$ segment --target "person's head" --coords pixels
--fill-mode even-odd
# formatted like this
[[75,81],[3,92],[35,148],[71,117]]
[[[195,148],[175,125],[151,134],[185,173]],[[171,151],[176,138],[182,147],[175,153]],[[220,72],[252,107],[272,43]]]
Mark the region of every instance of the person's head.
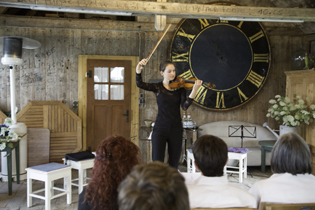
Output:
[[271,155],[271,168],[274,173],[289,173],[293,175],[299,174],[312,173],[311,158],[311,153],[309,147],[305,141],[302,137],[295,133],[288,133],[281,136],[274,146]]
[[162,76],[163,76],[165,80],[166,79],[170,81],[174,79],[175,79],[176,74],[175,67],[174,63],[173,63],[170,61],[163,61],[162,63],[161,61],[160,68],[160,72]]
[[223,171],[224,167],[227,162],[228,158],[228,151],[226,143],[221,139],[218,137],[211,135],[203,135],[196,140],[192,147],[196,167],[201,171],[204,176],[214,177],[215,176],[223,176]]
[[189,201],[187,189],[185,185],[185,180],[181,174],[174,168],[168,166],[160,162],[151,162],[153,163],[144,164],[135,166],[132,171],[120,185],[118,189],[119,193],[118,198],[119,210],[189,210]]
[[117,192],[117,188],[120,183],[130,172],[134,166],[140,162],[140,150],[135,144],[121,136],[110,136],[105,139],[102,142],[97,148],[91,178],[86,189],[85,199],[89,202],[90,205],[99,209],[117,209],[118,204],[116,203],[118,193]]

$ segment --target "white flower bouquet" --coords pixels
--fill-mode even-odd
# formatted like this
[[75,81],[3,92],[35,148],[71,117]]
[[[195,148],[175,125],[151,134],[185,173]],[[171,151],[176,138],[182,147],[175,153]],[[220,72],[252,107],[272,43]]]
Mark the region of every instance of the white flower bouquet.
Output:
[[287,97],[283,97],[279,95],[275,95],[275,99],[271,99],[269,102],[271,105],[266,116],[269,117],[274,118],[277,122],[278,120],[281,125],[283,125],[291,127],[295,127],[300,125],[304,123],[308,125],[315,119],[315,106],[314,104],[310,104],[309,105],[310,101],[307,97],[306,99],[306,103],[301,97],[294,94],[293,96],[293,100],[291,102],[291,99]]
[[0,125],[0,150],[2,150],[6,148],[7,144],[7,142],[9,147],[12,146],[8,142],[13,139],[19,139],[19,136],[9,128],[12,124],[12,119],[10,118],[6,118],[4,124]]

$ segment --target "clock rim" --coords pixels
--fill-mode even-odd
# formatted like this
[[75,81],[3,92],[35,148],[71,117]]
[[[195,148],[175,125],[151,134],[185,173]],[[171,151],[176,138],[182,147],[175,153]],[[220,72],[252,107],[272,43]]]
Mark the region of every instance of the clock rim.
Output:
[[[231,108],[225,109],[216,109],[207,107],[202,105],[198,103],[193,100],[194,107],[195,106],[196,106],[208,111],[217,112],[227,112],[235,110],[247,105],[254,99],[255,99],[257,95],[261,92],[265,85],[268,79],[270,74],[272,61],[271,57],[272,51],[270,45],[270,40],[268,35],[264,26],[261,22],[255,21],[251,21],[259,24],[261,29],[262,29],[267,41],[267,45],[269,50],[269,54],[268,58],[269,60],[268,65],[268,69],[266,77],[259,89],[245,102]],[[172,47],[175,37],[177,33],[184,21],[189,20],[191,20],[187,18],[182,18],[178,23],[175,29],[171,40],[168,55],[172,58]],[[220,19],[205,19],[208,20],[214,20],[218,21]],[[231,21],[234,22],[242,22],[240,21]],[[207,88],[204,83],[202,86],[203,86]],[[190,91],[189,92],[185,91],[188,95]],[[192,51],[190,47],[189,52]],[[197,19],[192,19],[195,20],[199,20]],[[173,63],[172,59],[170,59],[172,61]],[[190,62],[189,65],[190,67]],[[241,84],[243,83],[238,83]]]

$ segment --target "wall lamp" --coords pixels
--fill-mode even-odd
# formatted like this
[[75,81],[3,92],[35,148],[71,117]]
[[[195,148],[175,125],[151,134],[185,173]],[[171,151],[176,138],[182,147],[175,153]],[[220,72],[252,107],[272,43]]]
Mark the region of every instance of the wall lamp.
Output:
[[301,23],[305,21],[302,19],[286,19],[284,18],[280,19],[264,18],[254,18],[238,17],[220,17],[220,20],[237,21],[246,21],[263,22],[286,22],[297,23]]

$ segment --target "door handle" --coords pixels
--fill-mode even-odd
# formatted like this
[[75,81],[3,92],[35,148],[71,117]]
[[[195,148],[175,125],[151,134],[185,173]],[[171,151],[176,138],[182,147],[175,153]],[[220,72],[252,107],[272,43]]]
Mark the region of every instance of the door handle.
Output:
[[126,110],[126,114],[123,114],[123,116],[126,116],[126,122],[129,122],[129,110]]

